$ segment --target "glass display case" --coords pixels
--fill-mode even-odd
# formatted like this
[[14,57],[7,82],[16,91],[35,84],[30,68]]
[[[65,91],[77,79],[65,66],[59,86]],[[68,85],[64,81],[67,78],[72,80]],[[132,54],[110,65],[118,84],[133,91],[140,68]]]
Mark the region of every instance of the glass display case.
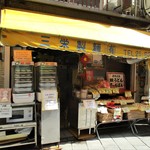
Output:
[[[38,143],[41,143],[41,145],[53,143],[60,142],[60,115],[58,97],[56,96],[55,98],[54,93],[56,92],[57,92],[57,63],[55,62],[37,62],[36,64],[35,62],[36,81],[36,99],[38,100],[37,105],[37,116],[38,128],[38,132],[40,136]],[[54,105],[50,103],[54,101],[54,98],[56,101],[54,102],[58,103],[58,108],[49,110],[41,109],[43,108],[43,104],[45,104],[45,96],[48,96],[46,100],[47,100],[48,106],[49,104],[52,106]],[[48,92],[44,97],[44,91],[48,91]],[[53,94],[53,91],[56,91],[54,92]],[[51,92],[52,92],[52,93],[48,93]]]
[[33,102],[35,98],[34,87],[34,62],[17,62],[13,61],[12,63],[11,78],[12,76],[11,82],[12,80],[12,85],[11,83],[12,88],[13,102],[18,103]]
[[57,88],[57,63],[55,62],[38,62],[35,64],[36,78],[36,88],[37,100],[40,101],[41,101],[41,90],[48,89]]

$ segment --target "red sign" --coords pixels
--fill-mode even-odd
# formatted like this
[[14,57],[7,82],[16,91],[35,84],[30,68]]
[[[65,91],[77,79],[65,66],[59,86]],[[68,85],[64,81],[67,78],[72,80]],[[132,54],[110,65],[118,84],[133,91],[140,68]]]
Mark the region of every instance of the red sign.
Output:
[[94,80],[94,75],[93,70],[86,70],[86,81],[90,82]]

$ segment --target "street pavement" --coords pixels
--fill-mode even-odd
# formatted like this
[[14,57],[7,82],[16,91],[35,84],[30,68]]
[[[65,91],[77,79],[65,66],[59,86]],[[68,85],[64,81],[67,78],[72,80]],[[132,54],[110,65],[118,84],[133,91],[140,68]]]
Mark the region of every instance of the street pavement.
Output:
[[[133,134],[130,128],[127,126],[120,127],[107,129],[98,130],[99,136],[95,136],[94,138],[83,140],[79,140],[75,138],[70,138],[72,137],[61,139],[60,145],[59,145],[62,149],[63,150],[150,150],[150,126],[148,125],[149,126],[144,126],[138,127],[138,135]],[[48,148],[55,145],[56,144],[51,144],[53,145],[45,145],[39,148],[39,147],[30,146],[30,145],[21,147],[9,148],[5,148],[8,150],[40,150],[46,148]]]

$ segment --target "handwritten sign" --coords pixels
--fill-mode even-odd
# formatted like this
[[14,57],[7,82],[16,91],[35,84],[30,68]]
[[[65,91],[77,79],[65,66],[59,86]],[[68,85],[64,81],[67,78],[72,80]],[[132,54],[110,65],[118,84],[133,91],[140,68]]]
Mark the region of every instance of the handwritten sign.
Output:
[[58,97],[58,93],[56,89],[51,89],[49,90],[43,90],[41,91],[42,97],[42,111],[49,110],[54,110],[58,109],[58,102],[57,101]]
[[31,51],[27,50],[14,50],[14,61],[27,62],[31,62],[32,60],[32,55]]
[[0,118],[8,118],[12,117],[12,108],[11,104],[0,104]]
[[90,99],[92,100],[83,100],[83,104],[86,109],[96,109],[97,107],[97,106],[94,99]]
[[119,88],[125,89],[125,78],[124,73],[120,72],[107,72],[107,80],[110,84],[111,89],[112,88],[116,87],[114,88],[118,88],[121,89]]

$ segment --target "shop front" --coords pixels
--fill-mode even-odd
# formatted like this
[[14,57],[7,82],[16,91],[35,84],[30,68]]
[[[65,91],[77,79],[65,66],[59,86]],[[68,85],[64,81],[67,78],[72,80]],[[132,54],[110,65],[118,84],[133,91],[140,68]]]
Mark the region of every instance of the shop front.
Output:
[[[34,132],[35,139],[39,136],[41,137],[40,141],[42,145],[58,142],[60,141],[60,129],[69,128],[77,130],[72,132],[77,138],[81,138],[81,131],[88,129],[88,134],[92,136],[95,131],[96,121],[101,122],[119,121],[124,119],[121,115],[123,110],[128,115],[129,109],[137,110],[142,109],[142,113],[149,109],[147,105],[141,105],[141,100],[138,94],[149,96],[149,92],[145,93],[149,88],[149,84],[145,84],[146,77],[149,73],[145,66],[149,66],[150,46],[148,33],[140,31],[107,25],[66,18],[58,16],[47,15],[6,9],[1,11],[1,40],[2,44],[10,53],[10,65],[11,70],[10,75],[11,85],[7,87],[12,89],[13,98],[15,97],[16,102],[12,98],[11,102],[19,105],[25,103],[23,108],[27,110],[26,105],[30,105],[37,116],[34,117],[34,123],[29,126],[35,128]],[[20,80],[20,70],[27,68],[26,74],[21,74],[22,78]],[[24,75],[30,77],[31,81],[25,79]],[[24,96],[29,96],[26,101],[22,95],[22,91]],[[51,105],[43,105],[52,101]],[[38,127],[38,133],[36,133],[36,127]],[[145,70],[141,72],[143,66]],[[140,90],[146,88],[144,92]],[[115,109],[116,104],[119,109]],[[33,143],[37,144],[36,139]],[[9,51],[6,46],[10,47]],[[19,103],[19,101],[24,100],[23,102]],[[32,107],[30,103],[34,104]],[[35,110],[34,106],[37,106]],[[19,75],[19,77],[14,76]],[[140,89],[138,87],[140,84]]]

